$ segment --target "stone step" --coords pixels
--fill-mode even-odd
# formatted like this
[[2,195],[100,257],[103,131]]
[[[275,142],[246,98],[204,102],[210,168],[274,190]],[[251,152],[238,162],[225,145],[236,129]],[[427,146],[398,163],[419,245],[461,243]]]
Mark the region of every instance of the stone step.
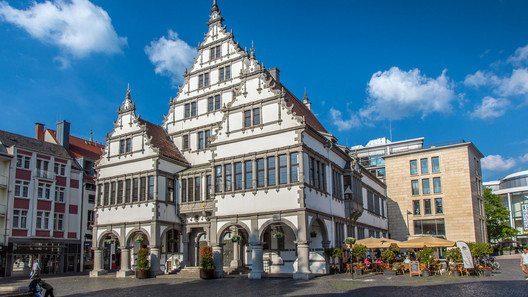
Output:
[[180,271],[176,270],[165,276],[168,276],[176,278],[184,278],[199,279],[200,277],[200,271],[199,267],[186,267],[179,270]]

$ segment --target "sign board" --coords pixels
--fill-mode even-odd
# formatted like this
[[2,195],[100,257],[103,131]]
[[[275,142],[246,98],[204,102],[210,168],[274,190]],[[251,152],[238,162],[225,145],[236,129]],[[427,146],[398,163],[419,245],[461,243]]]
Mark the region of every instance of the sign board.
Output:
[[521,204],[522,213],[523,223],[524,230],[528,230],[528,204]]
[[464,268],[469,269],[473,269],[474,267],[473,258],[470,250],[468,246],[465,242],[461,241],[457,241],[456,244],[459,249],[460,249],[462,256],[463,260]]
[[410,264],[410,276],[412,276],[414,274],[419,274],[417,275],[421,276],[420,266],[418,261],[411,261]]

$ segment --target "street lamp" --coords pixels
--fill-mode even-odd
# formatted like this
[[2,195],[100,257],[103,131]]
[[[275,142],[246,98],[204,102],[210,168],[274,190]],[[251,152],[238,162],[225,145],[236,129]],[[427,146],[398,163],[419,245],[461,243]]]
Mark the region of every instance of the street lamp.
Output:
[[409,220],[409,215],[413,213],[412,212],[408,210],[407,211],[407,223],[408,235],[410,235],[410,231]]
[[354,273],[353,262],[352,247],[354,243],[355,245],[356,240],[357,239],[352,237],[348,237],[345,239],[345,243],[349,245],[350,253],[350,263],[351,279],[354,279]]

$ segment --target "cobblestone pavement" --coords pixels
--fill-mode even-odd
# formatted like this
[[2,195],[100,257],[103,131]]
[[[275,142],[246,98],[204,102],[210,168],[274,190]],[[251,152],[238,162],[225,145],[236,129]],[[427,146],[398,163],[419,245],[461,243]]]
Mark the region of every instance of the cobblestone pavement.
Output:
[[[229,278],[210,280],[198,280],[167,278],[160,278],[141,280],[133,278],[119,279],[110,277],[90,278],[86,275],[74,275],[50,277],[46,279],[55,287],[56,296],[102,296],[106,297],[119,296],[266,296],[387,296],[522,296],[528,296],[528,281],[524,278],[519,266],[519,259],[501,259],[501,270],[494,272],[491,277],[456,277],[447,275],[441,276],[424,277],[394,276],[390,277],[381,275],[364,275],[354,280],[350,280],[350,275],[341,274],[324,276],[307,281],[297,281],[287,278],[270,278],[259,280],[250,280],[246,278]],[[7,278],[0,281],[0,286],[16,285],[25,286],[30,283],[28,279],[13,279]]]

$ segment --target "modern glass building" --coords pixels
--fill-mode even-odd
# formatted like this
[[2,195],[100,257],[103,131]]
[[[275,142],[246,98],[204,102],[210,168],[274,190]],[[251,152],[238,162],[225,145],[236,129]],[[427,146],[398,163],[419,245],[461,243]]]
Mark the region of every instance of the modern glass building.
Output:
[[510,210],[510,225],[519,231],[516,240],[520,241],[523,246],[528,244],[528,217],[523,221],[522,205],[526,204],[528,208],[528,170],[511,174],[498,181],[485,182],[484,186],[491,188],[493,193],[502,196],[502,204]]

